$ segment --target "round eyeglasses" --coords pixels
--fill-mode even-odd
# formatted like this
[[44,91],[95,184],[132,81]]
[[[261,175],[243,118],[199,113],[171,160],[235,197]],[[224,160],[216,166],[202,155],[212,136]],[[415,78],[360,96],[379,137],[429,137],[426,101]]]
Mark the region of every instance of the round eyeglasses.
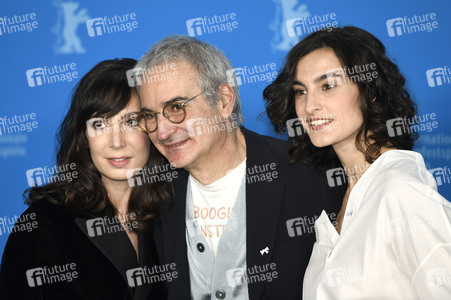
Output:
[[183,122],[186,118],[186,114],[185,105],[189,102],[202,94],[206,92],[202,92],[183,102],[175,100],[168,103],[163,107],[162,112],[156,112],[149,110],[142,110],[138,118],[138,124],[142,131],[147,133],[151,133],[157,130],[158,126],[157,117],[158,114],[162,114],[164,118],[165,118],[172,123],[179,124]]

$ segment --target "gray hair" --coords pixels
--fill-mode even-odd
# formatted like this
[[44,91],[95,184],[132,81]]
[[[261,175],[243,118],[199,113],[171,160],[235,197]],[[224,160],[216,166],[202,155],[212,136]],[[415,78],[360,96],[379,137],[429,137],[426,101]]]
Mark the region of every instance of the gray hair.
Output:
[[235,72],[231,71],[233,68],[231,63],[227,57],[217,48],[207,43],[194,38],[181,35],[174,35],[163,39],[152,46],[141,58],[134,69],[150,69],[158,65],[176,62],[188,62],[197,73],[199,86],[207,97],[210,105],[215,105],[218,100],[216,96],[216,92],[219,86],[223,83],[228,83],[228,74],[233,74],[233,87],[235,94],[235,104],[233,109],[233,113],[236,118],[235,121],[242,125],[244,119],[241,110],[241,104],[238,84],[237,84]]

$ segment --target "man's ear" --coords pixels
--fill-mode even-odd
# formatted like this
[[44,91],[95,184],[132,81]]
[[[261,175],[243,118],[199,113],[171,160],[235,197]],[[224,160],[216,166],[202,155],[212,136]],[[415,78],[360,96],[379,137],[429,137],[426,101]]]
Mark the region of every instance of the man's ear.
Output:
[[219,105],[218,108],[220,109],[222,117],[226,119],[230,117],[233,111],[236,96],[233,87],[228,83],[223,83],[218,87],[217,96],[219,100],[217,104]]

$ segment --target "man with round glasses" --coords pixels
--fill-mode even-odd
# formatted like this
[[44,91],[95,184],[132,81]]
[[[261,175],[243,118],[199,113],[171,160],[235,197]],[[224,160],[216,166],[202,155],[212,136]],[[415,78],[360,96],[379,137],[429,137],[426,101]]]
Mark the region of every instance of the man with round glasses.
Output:
[[[321,212],[320,208],[337,213],[344,189],[329,187],[326,179],[313,170],[298,163],[290,165],[287,142],[263,136],[239,126],[243,121],[238,84],[228,81],[232,65],[220,50],[207,43],[186,36],[173,36],[156,43],[141,59],[135,68],[136,74],[135,82],[142,105],[138,124],[169,162],[180,170],[178,179],[173,182],[174,199],[172,207],[160,215],[160,222],[155,225],[155,241],[161,264],[174,264],[179,277],[168,283],[169,299],[300,299],[304,272],[309,260],[314,240],[313,221]],[[159,67],[170,64],[175,67],[170,78],[158,73]],[[308,220],[303,228],[297,226],[296,220]]]
[[161,112],[157,112],[147,109],[143,109],[139,120],[139,124],[142,130],[148,133],[151,133],[157,130],[158,127],[157,116],[159,113],[169,121],[175,124],[178,124],[184,121],[186,114],[185,105],[190,101],[204,93],[202,92],[195,96],[183,102],[177,101],[166,103]]

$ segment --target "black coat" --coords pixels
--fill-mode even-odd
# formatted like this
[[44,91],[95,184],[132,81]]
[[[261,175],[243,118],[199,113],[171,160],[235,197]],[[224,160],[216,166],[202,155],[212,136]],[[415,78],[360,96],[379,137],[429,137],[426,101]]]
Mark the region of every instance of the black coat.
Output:
[[[250,299],[301,299],[303,278],[311,253],[315,238],[313,223],[315,216],[318,217],[323,209],[328,213],[337,213],[340,209],[345,190],[345,186],[332,188],[328,186],[326,177],[300,163],[289,163],[288,150],[288,143],[277,139],[260,135],[242,128],[245,137],[247,150],[247,176],[252,176],[249,171],[253,166],[262,166],[273,163],[277,165],[277,178],[270,182],[252,180],[252,177],[247,177],[246,183],[247,247],[247,267],[262,266],[274,262],[276,266],[277,278],[270,282],[262,281],[248,285]],[[185,170],[179,170],[179,176],[174,182],[175,197],[172,209],[160,215],[160,222],[153,228],[157,250],[161,263],[176,263],[179,278],[168,283],[168,299],[190,299],[189,268],[187,254],[185,215],[188,174]],[[287,221],[290,227],[293,218],[305,218],[310,229],[293,236],[289,236]],[[262,249],[269,247],[269,254],[260,254]]]
[[[96,300],[103,299],[107,300],[118,299],[165,299],[161,285],[144,284],[133,288],[129,286],[126,276],[126,271],[134,268],[153,265],[157,263],[153,240],[138,232],[139,264],[134,249],[128,237],[124,231],[100,235],[92,238],[88,234],[86,222],[89,218],[80,216],[74,216],[62,207],[53,204],[45,200],[40,200],[33,204],[24,212],[24,216],[34,214],[37,226],[29,232],[25,230],[11,233],[4,251],[0,273],[0,299],[4,300],[45,299],[91,299]],[[26,274],[29,269],[58,266],[62,267],[74,263],[76,273],[71,282],[66,281],[38,284],[30,288]],[[72,274],[73,269],[68,266],[67,270]]]

